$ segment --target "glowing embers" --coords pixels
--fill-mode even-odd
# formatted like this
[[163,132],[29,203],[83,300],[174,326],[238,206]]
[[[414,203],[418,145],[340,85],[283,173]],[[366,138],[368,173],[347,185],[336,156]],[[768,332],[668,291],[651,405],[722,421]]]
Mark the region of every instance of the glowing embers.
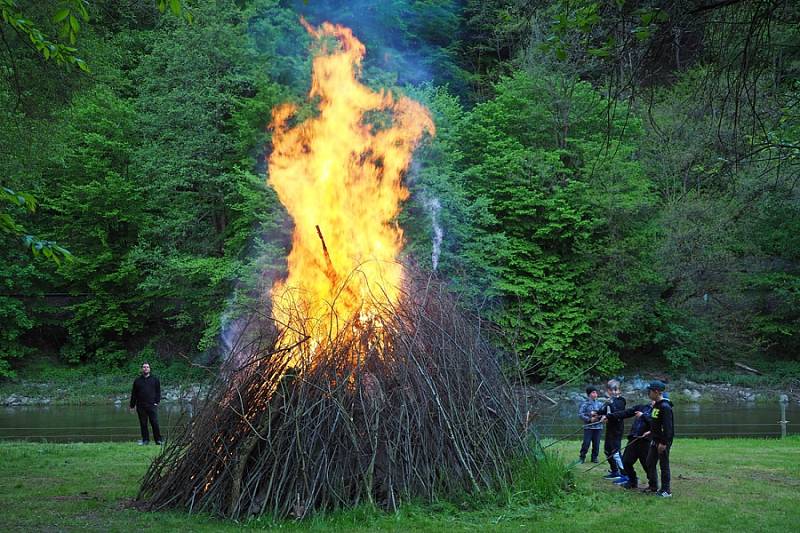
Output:
[[291,103],[274,108],[272,119],[273,150],[269,160],[269,181],[295,223],[286,281],[276,282],[272,290],[273,317],[288,329],[284,341],[290,345],[307,338],[312,352],[328,339],[376,316],[383,304],[391,305],[398,301],[403,278],[403,268],[397,260],[403,244],[403,235],[395,220],[402,202],[409,194],[400,179],[410,163],[413,150],[425,131],[434,134],[434,125],[426,108],[407,98],[396,98],[388,91],[375,92],[357,81],[365,49],[348,28],[326,23],[316,29],[303,22],[318,47],[313,63],[310,100],[318,99],[318,114],[293,126],[289,124],[298,109]]

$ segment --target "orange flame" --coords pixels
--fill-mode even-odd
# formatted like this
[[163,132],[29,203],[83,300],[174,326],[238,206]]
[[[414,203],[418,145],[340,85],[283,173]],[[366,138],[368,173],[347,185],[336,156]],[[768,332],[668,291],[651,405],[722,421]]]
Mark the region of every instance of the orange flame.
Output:
[[[273,151],[269,159],[269,182],[294,221],[293,245],[288,258],[288,277],[272,287],[273,314],[278,321],[299,331],[289,342],[301,341],[300,329],[311,338],[312,348],[321,344],[349,320],[373,316],[375,301],[394,303],[398,299],[404,271],[397,259],[403,244],[403,234],[395,219],[409,191],[401,184],[402,175],[410,164],[412,152],[425,131],[434,134],[435,128],[429,113],[422,105],[405,97],[395,98],[387,91],[374,92],[359,82],[360,68],[366,49],[348,27],[324,23],[317,29],[300,20],[319,44],[320,51],[313,60],[312,81],[309,99],[318,99],[318,114],[294,126],[288,124],[298,109],[290,103],[277,106],[272,112]],[[379,127],[372,122],[390,121],[390,125]]]

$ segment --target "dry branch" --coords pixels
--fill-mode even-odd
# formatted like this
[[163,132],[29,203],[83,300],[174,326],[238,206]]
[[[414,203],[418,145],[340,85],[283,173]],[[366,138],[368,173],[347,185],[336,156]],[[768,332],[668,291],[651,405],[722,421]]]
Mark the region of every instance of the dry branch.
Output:
[[267,513],[276,517],[304,517],[311,513],[369,502],[390,510],[411,499],[427,500],[500,488],[512,481],[511,462],[530,459],[523,412],[490,344],[481,335],[479,319],[463,312],[440,284],[429,279],[413,279],[397,306],[380,303],[377,317],[352,321],[338,334],[312,350],[310,341],[283,348],[287,327],[262,321],[240,341],[203,407],[182,433],[155,459],[143,481],[139,496],[152,509],[183,508],[191,512],[208,512],[236,519]]

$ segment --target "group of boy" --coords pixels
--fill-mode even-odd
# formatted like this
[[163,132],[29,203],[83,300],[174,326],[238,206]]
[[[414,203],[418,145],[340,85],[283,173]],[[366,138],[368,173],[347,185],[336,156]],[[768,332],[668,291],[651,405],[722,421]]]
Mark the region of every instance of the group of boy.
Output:
[[[644,469],[649,484],[642,492],[665,498],[671,497],[669,455],[674,436],[674,425],[673,404],[667,397],[665,384],[660,380],[652,381],[647,387],[649,402],[627,408],[625,398],[621,396],[619,380],[609,380],[606,386],[606,400],[599,400],[596,387],[586,387],[587,400],[582,403],[579,410],[579,416],[584,423],[584,436],[579,459],[583,464],[591,445],[591,461],[599,464],[599,446],[602,429],[606,427],[604,454],[610,469],[603,477],[626,489],[635,490],[639,488],[637,475],[634,465],[638,461]],[[628,436],[626,446],[622,448],[622,439],[624,432],[624,419],[634,417]],[[658,483],[657,464],[660,468],[660,489]]]

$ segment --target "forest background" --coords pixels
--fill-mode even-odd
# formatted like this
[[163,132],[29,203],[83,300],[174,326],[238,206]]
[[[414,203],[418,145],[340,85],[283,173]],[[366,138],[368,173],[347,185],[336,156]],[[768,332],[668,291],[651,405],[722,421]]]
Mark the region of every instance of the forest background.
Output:
[[388,0],[379,2],[244,0],[0,0],[0,380],[45,375],[57,368],[96,374],[134,371],[145,358],[172,369],[218,362],[238,313],[284,272],[292,225],[266,181],[270,108],[288,99],[303,104],[310,80],[309,39],[298,18],[347,24],[368,47],[363,81],[420,99],[434,115],[438,134],[419,148],[406,180],[411,193],[400,218],[409,259],[435,270],[464,300],[505,333],[494,341],[519,353],[529,379],[561,381],[579,375],[606,375],[649,368],[679,374],[731,368],[735,361],[756,366],[778,379],[800,375],[800,7],[789,0],[550,1]]

